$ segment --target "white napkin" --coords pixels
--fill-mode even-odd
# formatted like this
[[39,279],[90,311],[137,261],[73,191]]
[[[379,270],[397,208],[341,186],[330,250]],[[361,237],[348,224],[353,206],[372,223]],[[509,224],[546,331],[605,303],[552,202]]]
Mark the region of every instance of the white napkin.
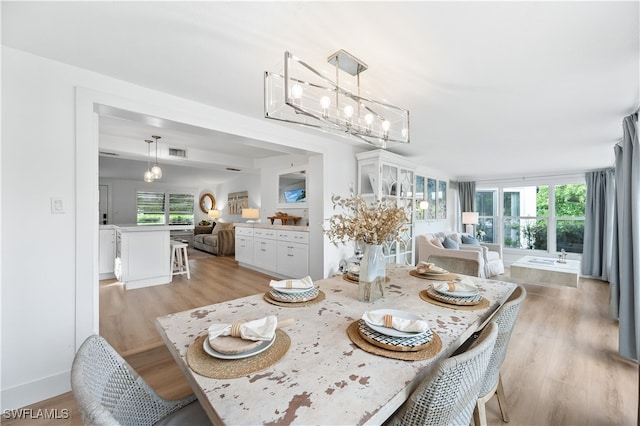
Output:
[[416,269],[419,274],[434,273],[440,274],[448,272],[445,270],[435,265],[435,264],[422,261],[418,265]]
[[434,288],[439,291],[458,292],[463,292],[467,293],[472,292],[477,292],[478,288],[474,282],[469,278],[465,277],[459,281],[443,282],[437,282],[433,283]]
[[430,328],[427,322],[423,320],[412,320],[380,313],[370,312],[365,312],[362,317],[363,320],[372,324],[398,330],[398,331],[422,333],[428,331]]
[[314,283],[310,276],[305,277],[300,279],[282,280],[280,281],[270,280],[270,287],[276,289],[310,289],[314,287]]
[[277,325],[278,321],[276,316],[267,316],[267,317],[245,322],[238,322],[231,324],[213,324],[208,329],[208,336],[209,342],[219,336],[231,336],[240,337],[245,340],[262,341],[269,341],[273,338]]

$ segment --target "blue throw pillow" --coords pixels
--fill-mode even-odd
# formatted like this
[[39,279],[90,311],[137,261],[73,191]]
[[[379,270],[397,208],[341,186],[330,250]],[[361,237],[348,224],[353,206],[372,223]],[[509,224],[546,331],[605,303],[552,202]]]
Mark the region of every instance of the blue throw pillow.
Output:
[[478,240],[476,238],[468,236],[463,234],[462,236],[461,234],[461,239],[463,244],[467,244],[479,246],[480,244]]
[[444,240],[443,243],[444,248],[449,249],[459,249],[459,245],[454,240],[447,236]]

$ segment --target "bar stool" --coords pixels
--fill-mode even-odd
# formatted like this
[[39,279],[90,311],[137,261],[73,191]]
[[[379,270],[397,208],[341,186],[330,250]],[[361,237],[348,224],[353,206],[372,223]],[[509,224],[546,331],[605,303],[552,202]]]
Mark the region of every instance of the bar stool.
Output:
[[177,241],[171,240],[171,247],[172,251],[171,258],[171,266],[172,276],[175,275],[186,274],[188,279],[190,279],[190,274],[187,251],[188,244]]

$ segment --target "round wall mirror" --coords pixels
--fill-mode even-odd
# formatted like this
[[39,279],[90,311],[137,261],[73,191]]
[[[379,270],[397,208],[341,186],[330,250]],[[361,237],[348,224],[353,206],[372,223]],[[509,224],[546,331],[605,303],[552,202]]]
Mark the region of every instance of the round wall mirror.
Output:
[[206,193],[201,196],[200,201],[200,205],[201,211],[206,214],[210,211],[209,210],[215,209],[216,205],[216,201],[214,196],[210,193]]

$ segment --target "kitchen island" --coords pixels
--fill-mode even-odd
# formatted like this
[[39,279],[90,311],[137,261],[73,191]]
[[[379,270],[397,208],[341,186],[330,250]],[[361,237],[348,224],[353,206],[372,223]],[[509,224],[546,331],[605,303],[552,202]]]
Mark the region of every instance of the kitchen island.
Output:
[[170,283],[172,279],[172,274],[170,262],[170,232],[171,226],[165,225],[114,225],[115,233],[115,246],[114,274],[118,281],[124,284],[127,290]]

